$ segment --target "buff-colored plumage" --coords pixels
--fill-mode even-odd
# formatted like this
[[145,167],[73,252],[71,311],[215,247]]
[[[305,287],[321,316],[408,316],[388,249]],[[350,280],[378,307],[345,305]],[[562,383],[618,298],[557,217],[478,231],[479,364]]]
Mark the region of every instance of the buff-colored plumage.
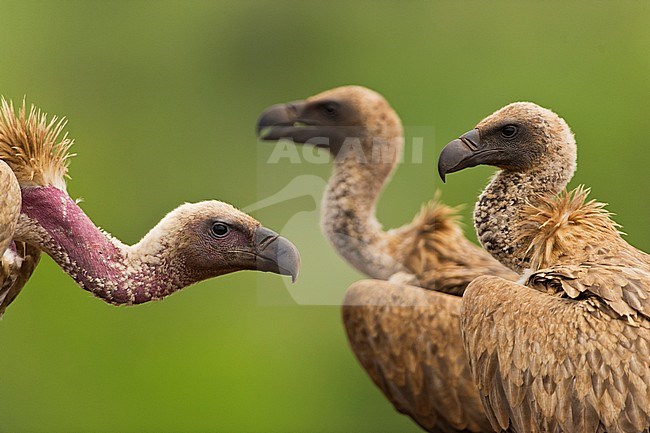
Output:
[[[478,234],[485,248],[507,265],[524,272],[518,283],[492,276],[478,277],[468,287],[463,298],[461,322],[467,356],[487,414],[494,428],[523,433],[630,433],[650,431],[650,256],[626,243],[602,203],[587,199],[589,190],[580,187],[568,193],[564,190],[575,169],[576,146],[568,125],[554,113],[530,103],[514,103],[479,122],[472,144],[475,149],[461,150],[480,163],[505,167],[495,175],[477,202],[474,220]],[[449,167],[450,156],[462,149],[456,140],[441,153],[441,166]],[[504,128],[514,124],[518,135]]]
[[441,203],[436,199],[426,205],[411,224],[401,229],[414,239],[411,250],[406,254],[405,267],[417,277],[417,283],[430,290],[396,281],[364,280],[355,283],[347,290],[342,309],[343,320],[351,347],[359,361],[373,381],[400,412],[407,414],[427,431],[457,431],[488,432],[493,430],[484,414],[462,345],[459,320],[462,292],[476,276],[489,275],[515,276],[466,239],[459,226],[456,210]]
[[[428,432],[491,432],[492,428],[485,416],[475,385],[471,376],[460,333],[459,313],[461,306],[461,295],[472,280],[480,275],[500,275],[514,280],[516,276],[466,239],[459,225],[456,210],[441,203],[436,199],[427,204],[410,224],[397,230],[395,246],[403,248],[405,260],[404,265],[408,271],[392,281],[364,280],[355,283],[347,290],[342,309],[343,320],[351,348],[370,377],[399,411],[408,415]],[[402,277],[412,284],[403,284],[399,282]]]
[[[516,275],[501,265],[484,251],[469,241],[462,231],[459,220],[458,210],[441,203],[438,193],[436,198],[425,205],[410,225],[405,228],[405,237],[411,237],[413,241],[405,255],[405,265],[409,272],[415,275],[417,286],[451,294],[461,296],[469,283],[478,276],[485,275],[497,275],[515,280]],[[407,247],[404,243],[398,242],[401,248]]]
[[[605,204],[592,199],[587,201],[589,190],[582,185],[570,192],[561,192],[554,200],[543,199],[538,203],[523,207],[521,211],[521,221],[518,228],[523,244],[529,245],[526,253],[530,258],[530,268],[538,269],[567,260],[573,261],[577,259],[588,260],[588,250],[587,245],[596,240],[604,240],[619,235],[618,226],[611,218],[611,213],[605,210]],[[575,229],[576,224],[580,226],[580,230]]]
[[48,122],[47,115],[32,105],[28,112],[24,100],[16,115],[13,103],[2,98],[0,113],[0,158],[6,162],[14,172],[21,187],[34,186],[54,186],[65,191],[65,178],[68,170],[69,158],[73,156],[69,150],[74,141],[68,138],[67,133],[61,135],[67,122],[64,118],[59,119],[54,115]]
[[[587,192],[582,188],[524,209],[528,218],[521,232],[530,240],[530,252],[534,270],[522,285],[492,277],[481,277],[471,284],[466,296],[463,326],[471,358],[477,360],[473,367],[479,388],[487,393],[488,413],[495,424],[522,432],[593,432],[626,433],[646,431],[650,428],[650,257],[626,243],[617,232],[616,225],[598,202],[586,202]],[[487,317],[482,311],[492,312]]]
[[472,378],[462,344],[459,322],[461,305],[460,297],[404,284],[378,280],[362,280],[352,285],[346,292],[342,314],[350,345],[363,368],[397,410],[409,416],[425,430],[433,432],[488,432],[492,429],[485,415]]
[[[438,198],[425,205],[410,223],[392,230],[384,230],[375,215],[376,202],[402,156],[403,138],[402,122],[381,94],[359,86],[347,86],[330,90],[289,106],[279,117],[284,117],[289,113],[312,128],[283,129],[283,133],[299,141],[308,138],[309,133],[330,138],[330,150],[334,157],[334,169],[324,197],[321,224],[323,231],[336,250],[353,266],[373,279],[357,282],[348,289],[342,310],[344,324],[352,350],[373,381],[400,412],[407,414],[426,430],[447,432],[460,431],[487,432],[493,430],[483,412],[477,390],[472,380],[460,337],[459,313],[463,291],[474,278],[487,274],[515,280],[517,276],[467,239],[460,228],[456,209],[442,204]],[[320,104],[336,103],[341,109],[341,117],[318,118]],[[358,146],[340,150],[337,131],[344,131]],[[275,105],[268,117],[277,116],[279,108]],[[262,126],[273,128],[262,116]],[[282,118],[282,124],[292,123],[293,119]]]

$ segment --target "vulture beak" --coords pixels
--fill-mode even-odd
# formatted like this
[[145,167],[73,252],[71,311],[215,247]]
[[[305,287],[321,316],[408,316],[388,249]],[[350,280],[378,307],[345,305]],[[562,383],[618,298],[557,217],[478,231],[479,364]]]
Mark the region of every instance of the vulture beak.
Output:
[[264,272],[271,272],[283,275],[290,275],[292,278],[292,282],[295,282],[298,275],[301,261],[299,253],[296,247],[290,241],[271,230],[261,226],[255,230],[254,239],[255,269]]
[[266,141],[279,140],[283,138],[294,138],[295,132],[302,127],[307,125],[299,121],[300,114],[305,105],[305,101],[295,101],[290,103],[273,105],[265,110],[258,119],[256,131],[259,138]]
[[483,149],[480,134],[478,129],[474,129],[462,135],[460,138],[451,141],[444,147],[439,157],[438,166],[438,173],[444,183],[446,174],[456,172],[466,168],[473,167],[488,161],[483,157],[493,153],[492,151]]

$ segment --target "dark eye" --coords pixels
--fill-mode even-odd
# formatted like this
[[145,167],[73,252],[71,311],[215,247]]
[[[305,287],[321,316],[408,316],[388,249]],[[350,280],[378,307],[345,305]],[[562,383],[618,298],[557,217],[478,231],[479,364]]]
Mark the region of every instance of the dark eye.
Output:
[[218,222],[212,225],[211,230],[212,235],[218,238],[222,238],[226,236],[229,232],[229,228],[226,224]]
[[326,116],[329,117],[335,117],[337,114],[339,110],[339,106],[340,105],[335,102],[329,102],[322,104],[320,108],[322,113]]
[[504,138],[512,138],[516,135],[517,135],[518,130],[516,126],[514,125],[506,125],[501,129],[501,133]]

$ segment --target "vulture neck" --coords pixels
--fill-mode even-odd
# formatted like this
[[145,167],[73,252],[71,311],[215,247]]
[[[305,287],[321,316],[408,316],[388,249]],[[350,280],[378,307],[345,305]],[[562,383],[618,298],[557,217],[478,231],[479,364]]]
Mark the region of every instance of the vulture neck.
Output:
[[333,172],[323,199],[321,224],[323,232],[337,251],[358,270],[373,278],[386,280],[395,273],[406,270],[398,258],[394,257],[395,241],[391,235],[383,230],[376,217],[376,204],[379,196],[395,169],[403,148],[403,138],[401,128],[398,132],[386,135],[393,145],[382,148],[376,139],[369,137],[364,138],[363,149],[371,149],[373,140],[376,149],[384,150],[381,156],[379,150],[371,155],[362,155],[369,152],[351,152],[339,153],[335,159]]
[[554,197],[566,187],[575,170],[575,156],[569,161],[565,158],[549,158],[545,163],[541,163],[526,172],[519,172],[504,170],[497,172],[479,198],[474,211],[474,223],[479,241],[488,252],[505,266],[520,274],[529,267],[530,260],[528,246],[523,240],[519,229],[524,217],[520,215],[522,208],[530,204],[535,205],[540,199]]
[[23,241],[36,246],[44,251],[84,289],[111,304],[137,304],[162,298],[193,282],[185,278],[181,278],[183,266],[169,259],[169,250],[172,245],[166,245],[164,241],[141,243],[147,245],[149,251],[140,251],[139,244],[132,247],[123,244],[98,228],[65,192],[55,187],[38,187],[22,190],[23,206],[16,240]]

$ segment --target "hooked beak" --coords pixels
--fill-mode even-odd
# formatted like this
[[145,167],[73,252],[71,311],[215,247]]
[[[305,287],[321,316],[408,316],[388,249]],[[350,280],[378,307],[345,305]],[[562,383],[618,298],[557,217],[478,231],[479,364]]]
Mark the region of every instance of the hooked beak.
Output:
[[314,126],[298,118],[306,102],[301,100],[283,104],[276,104],[266,109],[260,116],[257,123],[256,132],[259,138],[266,141],[270,141],[279,140],[284,138],[303,143],[314,136]]
[[483,149],[480,134],[478,129],[474,129],[462,135],[460,138],[452,141],[444,147],[439,157],[438,166],[438,172],[443,182],[445,182],[447,174],[459,171],[465,168],[473,167],[487,162],[486,156],[491,155],[493,151]]
[[310,110],[308,104],[310,100],[300,100],[284,104],[276,104],[266,109],[259,117],[256,128],[258,138],[265,141],[275,141],[285,139],[298,143],[311,145],[320,148],[328,149],[333,155],[337,155],[347,138],[359,138],[365,134],[365,127],[336,123],[330,120],[321,118]]
[[298,275],[301,261],[299,253],[297,249],[290,241],[271,230],[260,226],[255,230],[254,239],[255,269],[264,272],[270,272],[283,275],[290,275],[292,278],[292,282],[295,282]]

